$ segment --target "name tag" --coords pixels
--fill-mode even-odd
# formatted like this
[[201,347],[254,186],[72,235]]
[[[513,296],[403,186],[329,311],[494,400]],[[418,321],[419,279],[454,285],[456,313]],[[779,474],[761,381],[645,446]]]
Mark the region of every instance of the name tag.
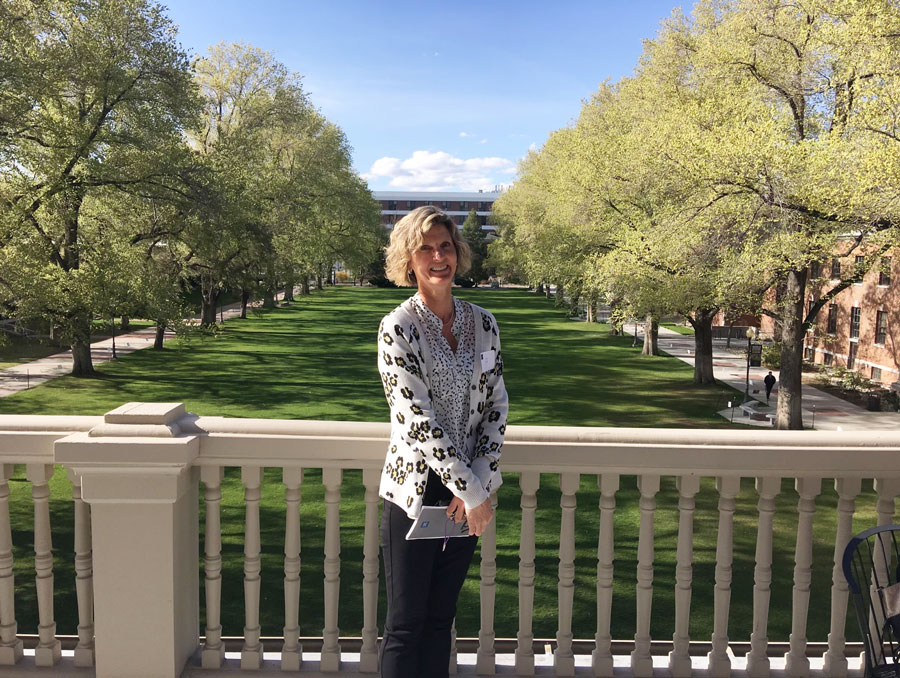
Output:
[[484,372],[493,369],[496,363],[496,351],[492,349],[485,352],[480,353],[481,367],[482,372]]

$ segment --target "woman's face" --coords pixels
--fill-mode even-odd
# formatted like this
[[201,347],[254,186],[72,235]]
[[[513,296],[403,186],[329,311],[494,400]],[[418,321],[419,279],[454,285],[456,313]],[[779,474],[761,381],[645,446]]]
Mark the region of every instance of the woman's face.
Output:
[[423,235],[423,244],[412,253],[410,264],[420,290],[437,292],[443,289],[452,287],[457,265],[457,253],[449,232],[445,225],[440,224],[433,227]]

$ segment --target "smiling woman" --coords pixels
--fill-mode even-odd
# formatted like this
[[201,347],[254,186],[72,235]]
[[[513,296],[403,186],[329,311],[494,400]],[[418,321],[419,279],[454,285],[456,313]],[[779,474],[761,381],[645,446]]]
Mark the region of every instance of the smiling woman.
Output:
[[[394,227],[386,257],[386,273],[397,284],[418,287],[418,293],[383,318],[378,333],[378,366],[391,413],[391,437],[380,484],[380,494],[384,501],[381,535],[388,603],[380,671],[384,678],[407,676],[447,677],[448,673],[451,629],[458,599],[478,538],[493,519],[491,495],[502,483],[498,464],[506,426],[507,402],[496,319],[484,309],[452,297],[454,274],[468,270],[470,253],[450,217],[431,205],[413,210]],[[446,515],[445,536],[451,520],[463,524],[461,538],[410,540],[407,536],[424,506],[442,506]]]

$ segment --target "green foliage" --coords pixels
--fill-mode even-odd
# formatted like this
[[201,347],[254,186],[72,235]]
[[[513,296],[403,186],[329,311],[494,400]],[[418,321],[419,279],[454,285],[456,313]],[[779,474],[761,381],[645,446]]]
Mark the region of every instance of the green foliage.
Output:
[[761,357],[763,365],[772,369],[779,369],[781,365],[782,345],[780,342],[773,342],[763,344]]
[[471,253],[471,268],[465,277],[471,279],[476,285],[486,279],[490,273],[486,270],[487,247],[486,236],[482,229],[480,220],[474,207],[469,213],[462,227],[462,236],[469,246]]

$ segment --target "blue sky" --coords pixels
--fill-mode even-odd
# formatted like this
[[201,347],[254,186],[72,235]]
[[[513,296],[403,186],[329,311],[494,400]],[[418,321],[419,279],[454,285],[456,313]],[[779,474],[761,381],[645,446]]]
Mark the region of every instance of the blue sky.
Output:
[[488,190],[514,180],[516,163],[532,146],[540,147],[549,133],[577,117],[581,104],[605,79],[617,80],[632,73],[641,52],[643,39],[655,37],[660,21],[682,4],[669,0],[489,1],[404,1],[316,0],[163,0],[173,21],[179,26],[179,39],[190,53],[202,55],[209,45],[222,41],[248,43],[274,53],[288,68],[302,75],[304,87],[317,107],[344,130],[353,149],[354,168],[368,180],[371,190]]

